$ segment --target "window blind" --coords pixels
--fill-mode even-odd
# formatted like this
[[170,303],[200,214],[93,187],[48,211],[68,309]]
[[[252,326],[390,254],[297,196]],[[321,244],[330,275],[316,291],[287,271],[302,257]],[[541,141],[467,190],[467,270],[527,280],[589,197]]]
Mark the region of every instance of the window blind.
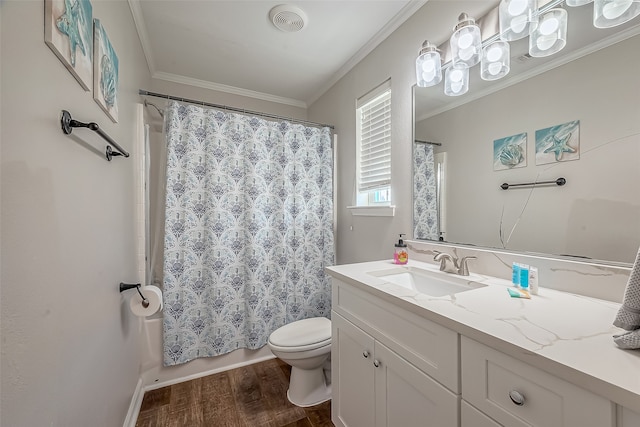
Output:
[[388,187],[391,182],[391,90],[389,89],[365,104],[358,109],[360,121],[360,145],[358,190],[362,192]]

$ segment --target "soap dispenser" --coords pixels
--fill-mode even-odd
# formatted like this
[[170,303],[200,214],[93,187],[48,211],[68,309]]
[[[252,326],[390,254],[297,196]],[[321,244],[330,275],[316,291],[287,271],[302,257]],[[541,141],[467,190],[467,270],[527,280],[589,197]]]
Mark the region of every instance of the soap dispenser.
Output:
[[402,238],[405,234],[400,234],[399,242],[395,244],[394,261],[395,264],[406,264],[408,261],[408,255],[407,246],[404,242]]

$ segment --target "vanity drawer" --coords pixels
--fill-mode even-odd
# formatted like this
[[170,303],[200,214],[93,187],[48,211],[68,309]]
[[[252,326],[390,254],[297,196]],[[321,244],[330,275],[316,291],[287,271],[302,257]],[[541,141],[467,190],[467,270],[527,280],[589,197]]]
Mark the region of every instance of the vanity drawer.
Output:
[[[461,340],[462,388],[462,395],[464,399],[489,416],[505,426],[524,427],[536,426],[541,427],[612,427],[614,423],[614,405],[608,400],[578,387],[520,361],[463,336]],[[519,406],[516,401],[522,401]]]
[[458,334],[453,331],[370,294],[359,290],[332,278],[333,286],[332,309],[339,313],[411,363],[455,393],[459,393],[459,345]]

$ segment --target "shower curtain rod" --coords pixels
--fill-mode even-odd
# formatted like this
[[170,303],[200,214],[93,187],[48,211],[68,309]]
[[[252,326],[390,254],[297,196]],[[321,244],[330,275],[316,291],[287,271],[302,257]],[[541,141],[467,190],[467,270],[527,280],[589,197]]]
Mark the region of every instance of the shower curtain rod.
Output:
[[439,146],[443,145],[441,143],[426,141],[415,139],[415,142],[418,143],[428,144],[431,145]]
[[281,120],[286,120],[292,122],[320,127],[328,127],[333,130],[336,128],[332,125],[330,125],[297,119],[276,115],[248,110],[227,106],[204,102],[204,101],[195,100],[173,96],[165,94],[150,92],[145,90],[139,89],[139,95],[150,96],[194,104],[221,109],[240,113],[248,115],[252,115]]

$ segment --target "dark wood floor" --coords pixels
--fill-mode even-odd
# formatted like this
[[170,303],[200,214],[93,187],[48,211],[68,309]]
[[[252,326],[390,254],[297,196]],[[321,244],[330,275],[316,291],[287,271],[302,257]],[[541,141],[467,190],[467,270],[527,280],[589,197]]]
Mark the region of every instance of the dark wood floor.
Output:
[[291,368],[276,358],[267,361],[204,377],[151,391],[145,393],[136,427],[258,427],[262,426],[279,427],[333,427],[331,420],[330,401],[313,407],[301,408],[290,403],[286,396]]

